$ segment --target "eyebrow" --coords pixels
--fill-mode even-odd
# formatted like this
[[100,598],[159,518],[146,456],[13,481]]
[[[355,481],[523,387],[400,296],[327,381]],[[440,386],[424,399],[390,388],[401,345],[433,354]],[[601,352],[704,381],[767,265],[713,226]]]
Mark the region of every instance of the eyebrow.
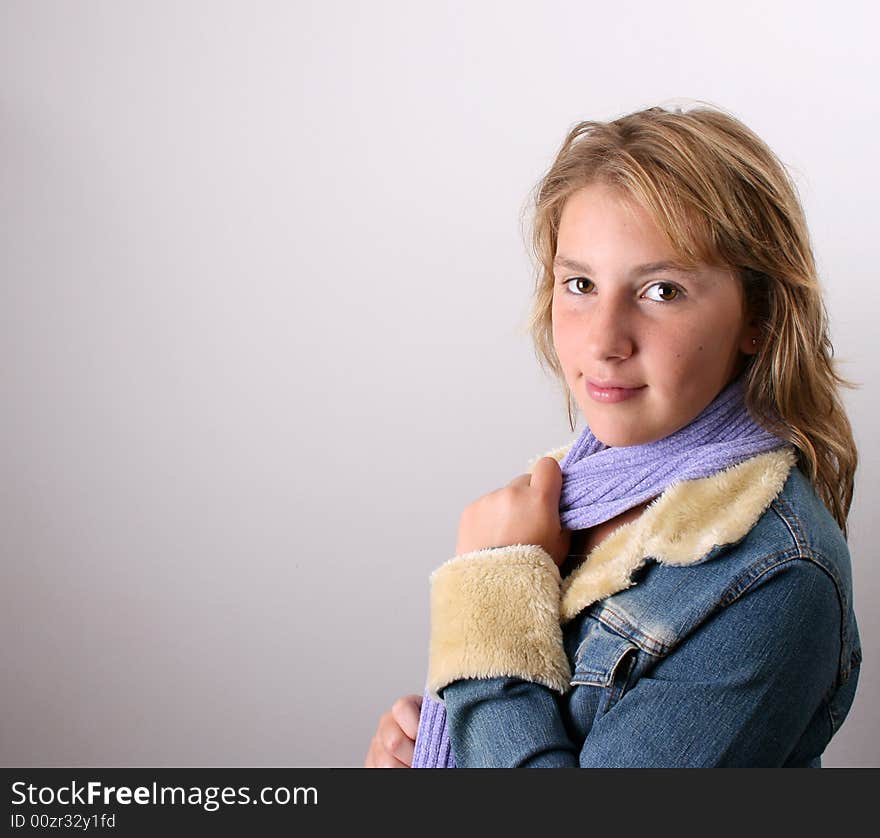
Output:
[[[688,274],[693,274],[696,272],[672,261],[661,261],[643,264],[635,267],[629,272],[632,277],[637,277],[652,273],[663,271],[667,271]],[[557,255],[554,260],[554,264],[563,267],[588,273],[593,272],[590,266],[567,257]]]

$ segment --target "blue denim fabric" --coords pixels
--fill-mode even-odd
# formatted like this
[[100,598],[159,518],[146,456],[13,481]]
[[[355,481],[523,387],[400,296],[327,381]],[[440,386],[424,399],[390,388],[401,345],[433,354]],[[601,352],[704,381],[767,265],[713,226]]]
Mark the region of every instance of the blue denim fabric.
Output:
[[820,756],[850,710],[858,681],[862,649],[852,602],[850,555],[841,531],[801,471],[793,467],[783,489],[750,531],[736,543],[714,547],[695,564],[672,566],[650,560],[636,573],[635,585],[589,606],[563,627],[563,642],[574,673],[565,695],[540,684],[514,677],[457,679],[438,692],[446,706],[453,755],[458,767],[697,767],[718,766],[821,767]]

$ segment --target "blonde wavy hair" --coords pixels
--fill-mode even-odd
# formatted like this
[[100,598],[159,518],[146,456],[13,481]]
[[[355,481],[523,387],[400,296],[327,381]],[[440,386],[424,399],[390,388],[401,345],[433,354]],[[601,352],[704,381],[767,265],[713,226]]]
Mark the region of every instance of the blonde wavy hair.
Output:
[[554,280],[553,263],[562,208],[569,195],[588,184],[602,183],[646,209],[684,264],[693,268],[697,263],[733,268],[743,286],[750,317],[762,324],[758,354],[746,356],[746,405],[754,421],[797,447],[799,465],[846,536],[859,453],[837,387],[860,388],[838,374],[808,229],[796,186],[785,167],[765,143],[740,121],[708,102],[687,111],[651,107],[607,122],[583,121],[571,128],[549,169],[531,192],[531,246],[537,259],[534,294],[528,325],[540,364],[551,371],[563,387],[572,432],[572,398],[553,344],[551,312]]

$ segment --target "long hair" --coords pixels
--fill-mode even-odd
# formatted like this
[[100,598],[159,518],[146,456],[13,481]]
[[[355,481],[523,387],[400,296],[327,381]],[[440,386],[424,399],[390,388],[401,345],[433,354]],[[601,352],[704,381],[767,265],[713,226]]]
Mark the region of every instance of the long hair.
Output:
[[684,111],[651,107],[607,122],[582,121],[570,130],[550,167],[533,189],[531,245],[536,259],[535,288],[528,325],[539,361],[562,385],[572,431],[572,398],[553,344],[551,315],[554,279],[553,268],[560,219],[564,203],[571,193],[589,184],[602,183],[645,208],[685,265],[694,266],[699,263],[732,268],[742,283],[749,312],[760,324],[759,353],[747,356],[745,402],[753,420],[797,448],[799,465],[846,537],[858,455],[852,430],[837,387],[859,388],[836,372],[825,307],[804,214],[793,179],[769,147],[740,121],[712,105]]

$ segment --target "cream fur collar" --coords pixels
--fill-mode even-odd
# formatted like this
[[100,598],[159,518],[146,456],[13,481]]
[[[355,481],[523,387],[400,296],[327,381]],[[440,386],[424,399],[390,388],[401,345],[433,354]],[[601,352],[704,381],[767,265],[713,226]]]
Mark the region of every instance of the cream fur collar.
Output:
[[[671,565],[685,565],[699,562],[716,546],[736,542],[747,534],[780,491],[797,459],[794,449],[787,447],[758,455],[708,477],[672,483],[662,494],[649,504],[638,518],[617,528],[592,550],[585,560],[561,582],[560,622],[566,623],[592,603],[631,586],[633,573],[650,558]],[[574,441],[529,461],[529,474],[540,457],[551,456],[561,462]]]

